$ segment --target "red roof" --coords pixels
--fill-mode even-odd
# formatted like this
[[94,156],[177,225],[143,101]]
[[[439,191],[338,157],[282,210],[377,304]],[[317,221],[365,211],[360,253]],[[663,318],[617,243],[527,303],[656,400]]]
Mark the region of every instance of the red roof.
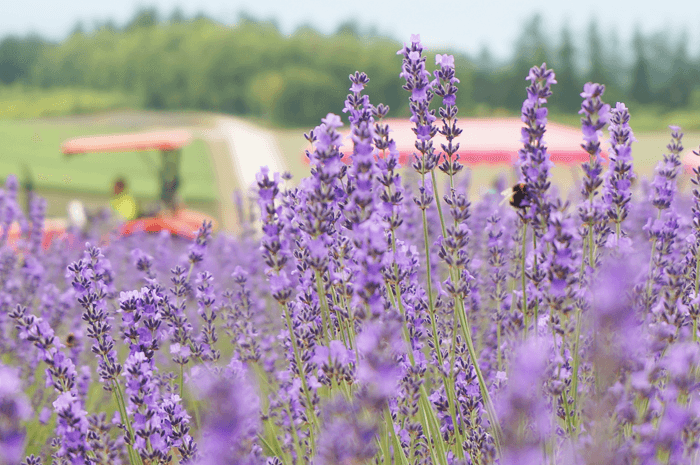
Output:
[[[464,132],[455,140],[461,145],[458,153],[462,162],[469,164],[487,163],[492,164],[509,164],[517,160],[517,152],[523,145],[521,141],[521,129],[525,126],[519,118],[498,118],[470,119],[466,118],[458,120],[458,127]],[[580,129],[548,122],[544,138],[551,161],[566,164],[577,164],[589,160],[589,154],[582,149],[583,137]],[[387,119],[390,130],[390,137],[396,141],[400,163],[405,164],[417,150],[414,145],[416,137],[411,128],[415,126],[407,119]],[[344,154],[343,161],[349,164],[352,151],[352,142],[348,137],[351,131],[347,128],[342,132],[344,145],[340,149]],[[433,140],[433,145],[438,152],[442,152],[440,144],[446,144],[445,137],[439,134]],[[602,149],[602,156],[607,159],[607,152]]]
[[190,143],[192,139],[191,133],[186,130],[179,129],[173,130],[97,136],[76,138],[65,141],[61,148],[65,155],[93,152],[124,152],[146,150],[172,150],[180,148]]

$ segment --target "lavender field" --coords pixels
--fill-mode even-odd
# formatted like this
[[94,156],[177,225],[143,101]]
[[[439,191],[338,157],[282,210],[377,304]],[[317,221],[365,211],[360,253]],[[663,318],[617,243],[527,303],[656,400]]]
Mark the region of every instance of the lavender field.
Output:
[[[417,35],[398,52],[416,135],[416,156],[411,168],[399,167],[397,150],[383,119],[390,109],[362,94],[371,81],[363,72],[354,73],[344,109],[352,131],[352,140],[340,140],[341,116],[329,113],[309,135],[311,175],[292,188],[289,175],[261,170],[256,181],[259,217],[244,226],[240,236],[215,235],[206,223],[192,244],[164,235],[134,235],[101,243],[108,218],[99,219],[76,248],[57,242],[42,250],[41,237],[46,201],[36,197],[26,218],[17,204],[18,179],[9,176],[0,197],[0,464],[410,464],[699,464],[700,408],[698,389],[700,291],[700,190],[685,195],[677,189],[683,133],[672,125],[667,154],[661,154],[653,179],[634,178],[634,118],[623,103],[605,104],[604,85],[588,82],[581,93],[582,146],[591,156],[583,166],[583,181],[573,192],[558,192],[550,183],[551,164],[547,150],[547,100],[556,90],[555,73],[543,64],[530,69],[522,112],[522,147],[518,155],[519,185],[501,185],[472,203],[466,196],[470,177],[456,155],[461,140],[455,96],[459,85],[452,55],[426,56]],[[19,221],[25,237],[17,249],[5,243],[11,222]],[[604,142],[610,142],[609,161],[599,156]],[[448,144],[434,147],[432,138],[440,132]],[[352,165],[341,162],[342,153],[352,153]],[[695,170],[693,183],[700,186],[700,170]]]

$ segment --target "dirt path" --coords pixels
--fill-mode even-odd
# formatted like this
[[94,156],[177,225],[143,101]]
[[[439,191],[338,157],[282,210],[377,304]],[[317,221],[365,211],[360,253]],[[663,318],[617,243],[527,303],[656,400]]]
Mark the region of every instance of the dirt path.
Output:
[[212,166],[215,174],[220,208],[219,216],[222,220],[222,228],[228,231],[239,232],[239,213],[236,208],[232,196],[235,189],[246,194],[255,184],[255,177],[262,166],[268,166],[272,172],[287,170],[282,161],[281,153],[274,134],[235,117],[218,115],[212,118],[212,124],[205,128],[195,128],[195,135],[206,141],[210,149]]
[[214,130],[218,131],[223,135],[229,149],[230,160],[237,174],[242,188],[247,189],[256,184],[256,175],[262,166],[267,166],[271,172],[283,172],[286,168],[282,162],[281,152],[274,135],[270,132],[237,118],[225,116],[216,117]]

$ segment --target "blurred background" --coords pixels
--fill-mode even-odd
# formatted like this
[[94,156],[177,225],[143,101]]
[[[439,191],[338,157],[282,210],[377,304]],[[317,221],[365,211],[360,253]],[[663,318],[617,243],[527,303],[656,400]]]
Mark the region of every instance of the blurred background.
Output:
[[[61,143],[71,137],[183,126],[193,130],[196,141],[183,150],[182,196],[189,205],[215,215],[226,214],[220,205],[227,192],[248,187],[251,171],[263,163],[291,172],[297,180],[309,172],[302,155],[308,145],[303,136],[329,112],[340,113],[349,86],[348,75],[359,69],[371,77],[367,92],[374,104],[385,103],[391,107],[390,117],[408,117],[408,93],[401,88],[399,47],[419,32],[428,56],[428,69],[433,71],[435,53],[454,53],[459,87],[457,102],[461,118],[518,116],[524,97],[528,68],[545,62],[556,71],[558,83],[549,104],[550,120],[578,127],[581,89],[587,80],[606,84],[605,102],[625,101],[632,114],[631,125],[639,141],[634,147],[638,173],[650,174],[670,137],[666,125],[679,124],[686,132],[686,147],[697,147],[700,142],[700,29],[700,4],[688,2],[672,10],[662,2],[640,6],[638,2],[618,0],[597,11],[553,1],[539,3],[538,8],[523,2],[458,2],[437,7],[422,2],[254,2],[161,0],[149,3],[68,0],[59,7],[51,0],[16,1],[0,18],[0,178],[12,173],[49,200],[49,215],[63,215],[67,200],[80,196],[89,206],[102,204],[109,195],[114,177],[127,175],[134,195],[145,200],[157,194],[150,170],[157,153],[88,155],[67,159],[60,154]],[[498,168],[474,166],[472,191],[475,195],[492,182]],[[230,143],[231,133],[245,123],[260,133],[245,145]],[[559,184],[569,187],[577,175],[568,169],[557,172]]]

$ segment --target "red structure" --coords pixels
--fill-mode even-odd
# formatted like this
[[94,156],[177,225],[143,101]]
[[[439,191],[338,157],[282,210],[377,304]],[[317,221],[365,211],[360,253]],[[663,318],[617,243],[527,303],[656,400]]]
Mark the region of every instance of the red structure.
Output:
[[174,130],[125,134],[109,135],[77,138],[68,140],[63,143],[61,150],[65,155],[69,155],[93,152],[123,152],[149,150],[172,151],[179,149],[191,143],[193,137],[189,131],[179,129]]
[[[456,140],[461,145],[458,153],[462,162],[466,164],[513,164],[517,159],[517,152],[522,147],[521,132],[524,125],[519,118],[495,118],[473,119],[459,119],[458,127],[464,131]],[[562,164],[579,164],[589,160],[589,155],[581,147],[583,136],[580,129],[548,122],[544,138],[547,146],[551,161]],[[415,124],[406,119],[389,119],[384,122],[389,125],[391,138],[395,139],[399,155],[399,160],[402,165],[409,163],[413,154],[417,152],[414,145],[416,137],[412,130]],[[342,132],[344,145],[341,150],[345,155],[342,160],[349,165],[352,151],[352,142],[349,137],[351,131],[347,128]],[[432,140],[436,150],[442,151],[440,144],[446,144],[445,137],[439,134]],[[602,155],[607,160],[607,152],[603,150]]]
[[[165,207],[153,216],[139,218],[123,223],[118,230],[120,237],[142,231],[154,233],[166,230],[174,235],[193,240],[203,221],[211,221],[215,230],[218,226],[215,219],[203,213],[188,209],[174,201],[179,184],[181,149],[193,140],[192,134],[186,130],[178,129],[173,130],[75,138],[63,142],[61,149],[66,156],[73,156],[77,154],[115,152],[128,152],[148,150],[160,150],[162,157],[162,164],[159,174],[161,189],[161,201]],[[46,249],[55,238],[68,238],[66,232],[68,222],[64,219],[46,219],[44,225],[44,235],[41,242]],[[13,223],[8,232],[8,243],[14,247],[20,238],[21,232],[18,223]]]

